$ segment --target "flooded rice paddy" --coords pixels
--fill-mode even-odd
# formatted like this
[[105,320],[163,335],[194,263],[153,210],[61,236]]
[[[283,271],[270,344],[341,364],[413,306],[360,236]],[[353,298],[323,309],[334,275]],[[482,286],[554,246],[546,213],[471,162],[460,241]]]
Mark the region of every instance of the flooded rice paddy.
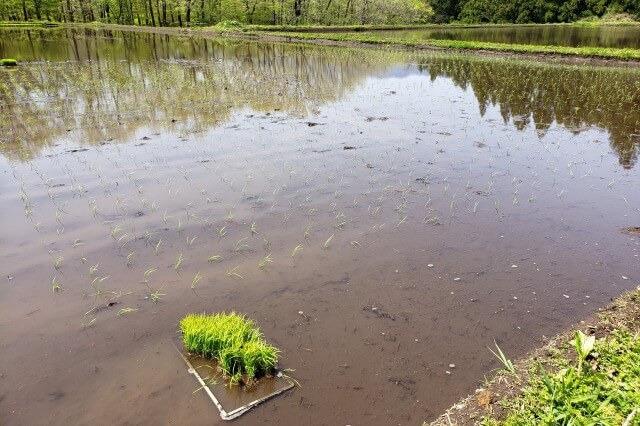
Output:
[[491,26],[466,28],[462,27],[446,27],[419,29],[369,31],[363,33],[385,38],[398,38],[414,40],[437,39],[517,44],[585,47],[640,48],[640,26],[611,26],[585,27],[570,25],[532,25],[530,26]]
[[640,140],[640,74],[636,69],[583,67],[453,56],[227,41],[84,30],[2,32],[0,57],[16,57],[23,62],[14,70],[0,70],[0,205],[2,209],[0,309],[0,415],[3,424],[219,424],[217,411],[186,370],[172,344],[180,318],[189,312],[240,311],[255,319],[270,342],[282,349],[280,365],[302,385],[245,415],[237,424],[416,424],[432,419],[500,365],[487,348],[495,340],[510,358],[519,357],[566,326],[581,319],[639,281],[639,237],[619,230],[640,225],[640,176],[637,163]]

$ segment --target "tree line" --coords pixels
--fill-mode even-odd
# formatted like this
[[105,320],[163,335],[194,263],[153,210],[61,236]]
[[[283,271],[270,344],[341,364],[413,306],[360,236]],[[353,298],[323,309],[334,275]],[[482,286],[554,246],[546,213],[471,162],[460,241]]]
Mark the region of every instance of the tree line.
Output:
[[411,23],[427,22],[434,13],[427,0],[1,0],[0,5],[0,20],[15,21],[44,20],[63,22],[99,22],[135,25],[162,26],[178,26],[211,25],[227,21],[235,21],[246,24],[286,25],[319,24],[323,25],[354,24]]
[[178,26],[211,25],[226,21],[236,21],[247,24],[296,25],[312,24],[320,25],[375,24],[444,23],[457,21],[465,23],[537,23],[568,22],[611,14],[627,13],[637,18],[640,14],[640,1],[635,0],[401,0],[1,0],[0,5],[0,20],[15,21],[46,20],[60,22],[95,22],[155,26]]

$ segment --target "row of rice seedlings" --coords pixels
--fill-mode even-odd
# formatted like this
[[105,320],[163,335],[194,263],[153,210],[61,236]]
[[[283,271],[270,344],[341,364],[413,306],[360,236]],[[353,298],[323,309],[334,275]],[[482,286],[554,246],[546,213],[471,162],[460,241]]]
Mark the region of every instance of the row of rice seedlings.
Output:
[[[149,207],[156,202],[145,202],[143,196],[144,190],[139,178],[133,174],[135,172],[126,173],[126,169],[117,159],[117,157],[107,155],[106,159],[112,163],[136,188],[132,196],[124,197],[119,194],[115,195],[115,206],[117,211],[123,214],[124,219],[128,211],[127,206],[127,202],[131,197],[136,196],[142,200],[143,208],[146,203]],[[417,171],[415,165],[410,165],[404,172],[405,176],[408,171],[409,177],[406,183],[402,183],[403,188],[400,203],[396,205],[395,210],[399,213],[398,221],[395,227],[397,228],[406,224],[410,225],[410,216],[405,213],[410,212],[410,207],[407,202],[412,173]],[[300,177],[305,180],[310,179],[306,174],[311,171],[313,175],[311,179],[319,177],[319,169],[313,170],[308,169],[306,162],[296,170],[285,162],[282,168],[283,169],[282,176],[290,180]],[[346,224],[345,219],[346,217],[345,212],[348,207],[355,208],[359,203],[354,199],[353,206],[344,205],[341,210],[336,203],[332,203],[329,212],[334,215],[336,221],[334,229],[341,229]],[[116,244],[116,248],[119,249],[132,240],[127,240],[128,236],[125,230],[125,224],[116,224],[111,230],[111,236]],[[105,197],[113,196],[109,188],[113,187],[104,179],[103,174],[99,167],[89,165],[89,169],[93,171],[105,190]],[[62,223],[63,214],[67,213],[64,209],[64,204],[57,203],[55,194],[49,196],[56,207],[56,222],[62,226],[62,232],[64,232],[64,227]],[[234,205],[233,209],[228,209],[227,215],[224,220],[219,239],[226,234],[229,229],[229,224],[233,222],[236,214]],[[336,201],[342,198],[345,192],[345,175],[340,173],[336,170],[336,174],[340,179],[338,189],[332,189]],[[278,196],[282,197],[287,187],[285,184],[280,185],[274,179],[275,175],[270,175],[269,180],[273,183],[271,192],[274,198]],[[380,196],[381,200],[377,203],[371,203],[368,205],[369,211],[373,205],[374,212],[380,208],[385,198],[389,198],[391,191],[384,187]],[[241,253],[251,248],[246,243],[248,237],[238,240],[231,251]],[[449,210],[453,218],[454,211],[459,209],[457,194],[459,192],[453,191],[453,195],[449,204]],[[513,178],[512,183],[514,190],[512,204],[515,206],[519,204],[518,197],[518,188],[522,182]],[[428,207],[430,215],[426,217],[423,222],[428,223],[439,223],[439,218],[433,214],[432,207]],[[181,264],[184,259],[181,252],[174,263],[174,270],[180,274]],[[398,172],[398,167],[394,165],[395,157],[395,153],[386,171],[387,173],[394,172]],[[223,182],[233,188],[233,179],[226,177],[224,173],[218,172],[220,177]],[[185,180],[192,182],[189,169],[178,170]],[[318,208],[313,207],[307,210],[308,217],[317,219]],[[465,189],[465,203],[470,202],[470,192],[471,186],[468,180]],[[251,171],[247,170],[247,181],[241,192],[243,196],[247,194],[247,189],[252,179],[248,179]],[[228,276],[243,279],[237,271],[238,266],[227,272]],[[181,187],[172,186],[168,180],[167,185],[170,194],[177,194]],[[197,221],[199,216],[195,213],[189,212],[186,217],[186,221]],[[262,268],[272,261],[270,254],[258,264]],[[328,250],[331,245],[335,232],[324,243],[323,248]],[[97,202],[92,202],[90,206],[95,217],[98,216]],[[183,231],[182,218],[178,218],[177,231],[179,235]],[[300,245],[295,247],[291,253],[291,257],[295,257],[298,252],[304,247]],[[575,166],[569,163],[568,172],[572,178],[575,174]],[[256,223],[255,220],[251,226],[251,235],[258,235]],[[155,245],[155,251],[157,255],[163,242],[161,237]],[[59,270],[62,264],[63,257],[60,257],[54,264],[55,269]],[[493,192],[493,185],[495,181],[493,175],[489,182],[488,193]],[[187,237],[188,248],[190,249],[193,245],[196,237]],[[339,182],[333,173],[326,180],[336,184]],[[472,212],[475,214],[478,210],[479,201],[474,201]],[[374,225],[374,232],[376,232],[384,227],[384,223]],[[71,168],[67,166],[67,170],[69,173],[73,183],[75,179]],[[28,216],[30,218],[32,211],[31,206],[25,203],[25,211],[31,212]],[[135,222],[131,223],[131,231],[135,240]],[[148,153],[156,156],[154,158],[160,158],[157,149]],[[210,153],[205,149],[201,151],[206,158],[211,157]],[[430,192],[430,188],[426,187],[426,191],[419,195],[429,196]],[[496,213],[500,211],[499,204],[499,200],[495,201]],[[445,195],[449,189],[449,181],[444,184]],[[361,245],[358,241],[352,241],[351,246],[356,247]],[[308,244],[309,231],[305,230],[305,240]],[[532,194],[529,198],[529,202],[533,202],[537,196]],[[533,181],[531,185],[533,191],[536,181],[532,171]],[[208,195],[206,189],[201,189],[200,192],[203,196]],[[131,257],[127,255],[127,266],[131,266]],[[170,219],[165,211],[164,219],[165,223]],[[267,176],[268,172],[263,165],[262,172]],[[136,157],[132,154],[131,159],[136,164]],[[285,213],[286,222],[290,216],[290,213]],[[365,196],[375,197],[374,193],[372,192]],[[151,168],[143,167],[145,171],[150,172]],[[351,169],[351,175],[355,174],[355,169]],[[151,210],[155,211],[160,206],[156,206]],[[563,194],[566,190],[562,189],[559,194]],[[191,202],[186,208],[192,208]],[[233,167],[225,162],[222,162],[229,167]],[[205,230],[207,225],[213,222],[205,223]],[[150,242],[151,236],[145,241]],[[207,196],[206,199],[208,203],[210,198]],[[609,189],[613,186],[610,182]],[[548,146],[544,149],[548,152]],[[77,159],[81,160],[79,154]],[[453,163],[449,165],[453,168]],[[209,168],[205,164],[204,168]],[[77,192],[81,195],[81,190]],[[166,165],[166,157],[164,162]]]
[[234,384],[240,383],[248,385],[260,378],[274,373],[280,351],[275,347],[267,343],[254,321],[236,313],[232,312],[209,315],[203,314],[189,314],[179,322],[185,348],[189,353],[215,360],[221,372]]

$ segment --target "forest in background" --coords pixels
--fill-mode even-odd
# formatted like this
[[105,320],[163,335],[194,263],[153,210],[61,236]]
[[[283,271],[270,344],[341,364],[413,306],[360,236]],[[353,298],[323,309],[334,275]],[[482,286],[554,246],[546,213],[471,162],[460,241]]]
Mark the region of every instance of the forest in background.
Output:
[[162,26],[184,26],[213,25],[228,21],[235,21],[244,24],[287,25],[409,24],[444,23],[458,22],[465,23],[544,23],[571,22],[583,19],[596,19],[605,16],[623,15],[636,20],[640,18],[640,0],[522,0],[515,2],[511,0],[1,0],[0,5],[0,21],[49,21],[74,23],[97,22],[133,25]]

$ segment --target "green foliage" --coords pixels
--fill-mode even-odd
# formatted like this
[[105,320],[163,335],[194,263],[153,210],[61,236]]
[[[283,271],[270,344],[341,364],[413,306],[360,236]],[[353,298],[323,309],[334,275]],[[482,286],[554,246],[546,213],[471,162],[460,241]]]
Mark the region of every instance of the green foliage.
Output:
[[233,22],[240,24],[295,25],[403,24],[432,22],[439,23],[449,23],[457,20],[467,23],[528,23],[571,22],[583,19],[601,18],[605,16],[628,16],[638,18],[640,14],[640,3],[636,0],[520,0],[516,2],[508,0],[280,0],[219,0],[213,1],[171,0],[4,0],[0,2],[0,20],[21,21],[97,22],[155,26],[194,26],[222,24],[224,29],[237,28]]
[[[614,332],[612,336],[598,341],[581,333],[577,333],[571,344],[576,348],[578,355],[578,365],[564,361],[561,369],[555,373],[550,373],[538,365],[532,367],[530,381],[522,396],[508,403],[513,410],[503,424],[510,425],[538,424],[577,425],[620,425],[634,409],[640,406],[640,336],[625,330]],[[591,353],[589,368],[582,371],[582,363],[588,358]],[[639,424],[637,420],[630,424]]]
[[507,359],[503,352],[494,340],[494,344],[496,348],[497,352],[495,352],[491,349],[489,347],[489,349],[494,356],[499,359],[507,371],[511,373],[511,374],[515,374],[515,369],[513,364],[511,360]]
[[0,20],[15,21],[29,21],[44,19],[63,22],[97,22],[136,25],[161,26],[190,26],[213,25],[221,23],[224,29],[237,28],[237,24],[266,24],[270,25],[329,24],[416,23],[427,22],[433,14],[429,0],[227,0],[205,1],[181,0],[4,0],[0,2]]
[[[640,13],[639,2],[612,0],[523,0],[516,2],[504,0],[460,0],[457,8],[452,8],[447,15],[449,19],[457,19],[465,23],[537,23],[572,22],[582,19],[594,17],[602,17],[607,14],[620,14],[625,13],[637,17]],[[445,4],[451,0],[445,0]],[[435,0],[435,4],[440,0]]]
[[595,336],[587,336],[580,331],[576,331],[575,336],[571,343],[576,350],[578,357],[578,368],[577,366],[578,373],[582,373],[582,364],[586,359],[593,349],[595,342]]
[[216,26],[216,28],[224,30],[241,30],[245,28],[245,25],[240,22],[236,20],[224,20],[226,21],[219,22]]
[[191,353],[210,359],[216,360],[223,373],[230,378],[232,383],[238,383],[245,374],[249,379],[262,376],[273,371],[277,362],[279,350],[265,342],[259,329],[253,321],[233,312],[229,314],[221,313],[212,315],[198,314],[191,314],[182,319],[180,323],[185,348]]
[[0,59],[0,66],[17,66],[17,60],[9,58],[4,58],[6,59]]

